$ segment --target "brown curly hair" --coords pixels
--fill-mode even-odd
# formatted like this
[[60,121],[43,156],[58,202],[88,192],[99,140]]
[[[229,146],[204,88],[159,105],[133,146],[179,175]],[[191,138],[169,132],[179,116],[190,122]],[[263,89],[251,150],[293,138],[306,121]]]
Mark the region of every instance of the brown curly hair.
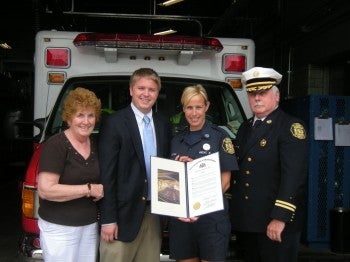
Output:
[[70,91],[64,101],[63,109],[61,117],[62,117],[63,121],[67,121],[72,119],[73,115],[80,109],[90,109],[92,108],[95,112],[96,123],[97,122],[98,122],[100,118],[101,114],[101,103],[100,99],[98,99],[94,92],[82,87],[78,87],[75,89]]

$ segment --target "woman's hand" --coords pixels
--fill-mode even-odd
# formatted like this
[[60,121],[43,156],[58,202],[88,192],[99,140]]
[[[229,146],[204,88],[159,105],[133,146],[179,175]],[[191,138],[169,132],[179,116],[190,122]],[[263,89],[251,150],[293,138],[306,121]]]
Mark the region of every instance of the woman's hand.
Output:
[[183,218],[179,217],[178,220],[179,220],[186,223],[191,223],[195,222],[200,218],[198,217]]
[[183,162],[190,162],[194,160],[188,156],[183,156],[177,155],[175,158],[175,160]]
[[103,186],[102,184],[90,184],[90,195],[93,199],[93,201],[98,201],[104,197],[104,193]]

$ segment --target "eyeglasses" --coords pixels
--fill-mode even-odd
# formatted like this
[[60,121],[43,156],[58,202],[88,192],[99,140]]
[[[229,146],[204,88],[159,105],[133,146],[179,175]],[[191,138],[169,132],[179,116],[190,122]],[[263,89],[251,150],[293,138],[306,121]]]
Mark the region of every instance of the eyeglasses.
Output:
[[188,112],[190,111],[194,111],[192,110],[197,111],[201,111],[205,109],[205,105],[200,105],[202,106],[197,105],[199,106],[186,106],[184,107],[184,111]]

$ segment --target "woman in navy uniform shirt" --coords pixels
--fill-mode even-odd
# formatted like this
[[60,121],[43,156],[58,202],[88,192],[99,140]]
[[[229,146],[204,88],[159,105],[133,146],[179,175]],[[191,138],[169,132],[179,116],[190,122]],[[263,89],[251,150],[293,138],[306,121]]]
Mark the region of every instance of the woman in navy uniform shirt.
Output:
[[[188,162],[194,159],[217,152],[219,153],[221,173],[222,189],[224,194],[230,186],[231,171],[239,169],[237,163],[234,153],[234,148],[231,140],[226,132],[220,128],[206,121],[205,116],[210,104],[206,91],[201,85],[185,87],[181,98],[181,102],[186,119],[189,125],[184,131],[174,137],[171,144],[171,158],[179,161]],[[225,261],[231,231],[230,218],[229,220],[227,199],[224,198],[224,210],[218,211],[197,217],[185,218],[170,218],[169,223],[169,234],[170,258],[175,259],[179,262],[218,261]]]

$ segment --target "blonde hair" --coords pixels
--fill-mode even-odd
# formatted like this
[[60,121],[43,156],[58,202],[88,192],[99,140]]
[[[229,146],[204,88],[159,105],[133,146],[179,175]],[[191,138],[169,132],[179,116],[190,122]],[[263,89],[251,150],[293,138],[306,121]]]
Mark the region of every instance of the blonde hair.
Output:
[[147,78],[153,80],[157,85],[159,91],[161,88],[161,80],[157,72],[150,68],[140,68],[136,70],[135,70],[131,76],[130,79],[130,85],[131,87],[134,86],[137,81],[141,78]]
[[207,103],[209,102],[207,93],[205,89],[202,85],[198,84],[197,85],[189,86],[184,89],[181,98],[181,103],[183,107],[187,105],[191,98],[197,95],[199,95],[203,97],[205,105],[209,104]]
[[70,91],[64,101],[63,109],[61,117],[62,117],[63,121],[67,121],[72,119],[73,115],[80,109],[88,109],[92,108],[93,109],[95,114],[96,122],[99,121],[101,114],[101,100],[96,97],[95,93],[85,88],[81,87],[77,87],[76,89]]

